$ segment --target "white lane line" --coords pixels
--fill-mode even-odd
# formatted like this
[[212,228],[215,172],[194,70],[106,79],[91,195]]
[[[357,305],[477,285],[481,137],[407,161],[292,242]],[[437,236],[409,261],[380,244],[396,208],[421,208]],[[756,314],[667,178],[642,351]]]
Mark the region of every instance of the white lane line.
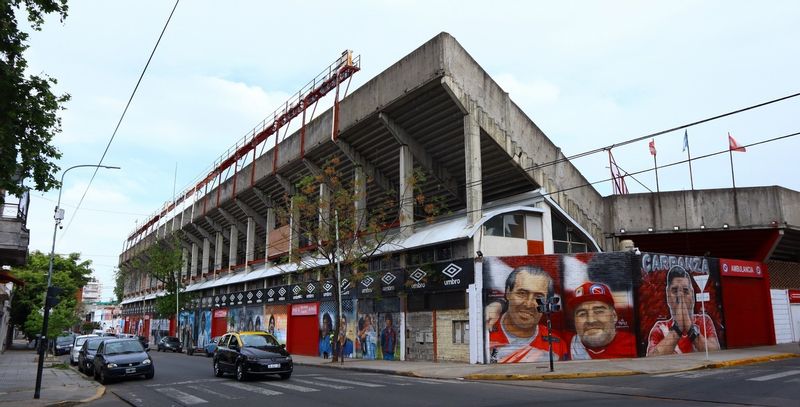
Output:
[[330,381],[347,384],[365,387],[386,387],[382,384],[375,384],[364,382],[359,382],[351,380],[346,380],[333,378],[323,377],[317,377],[317,379],[322,380]]
[[292,381],[294,382],[298,382],[306,384],[329,388],[340,390],[347,389],[351,389],[353,388],[349,386],[339,385],[326,383],[307,381],[309,380],[295,379],[293,377]]
[[800,370],[792,370],[784,372],[763,376],[752,378],[746,379],[749,381],[766,381],[784,377],[796,375],[800,374]]
[[277,387],[296,391],[301,392],[313,392],[320,391],[317,389],[296,385],[290,383],[282,382],[259,382],[263,385],[273,386]]
[[185,405],[192,405],[199,404],[208,403],[208,401],[190,394],[181,391],[173,388],[159,388],[155,390]]
[[228,380],[230,379],[213,378],[215,379],[201,379],[169,383],[154,384],[150,384],[144,385],[147,387],[159,387],[170,386],[190,384],[194,384],[219,381]]
[[283,394],[283,393],[271,390],[256,386],[235,382],[225,382],[220,384],[232,387],[242,390],[248,391],[268,396],[279,395]]
[[669,373],[666,373],[654,375],[650,376],[653,377],[660,377],[658,378],[665,377],[670,377],[680,375],[684,373],[685,372],[673,372]]
[[203,386],[194,385],[190,385],[187,387],[204,392],[225,399],[229,400],[233,400],[240,399],[240,397],[235,397],[225,394],[211,390]]

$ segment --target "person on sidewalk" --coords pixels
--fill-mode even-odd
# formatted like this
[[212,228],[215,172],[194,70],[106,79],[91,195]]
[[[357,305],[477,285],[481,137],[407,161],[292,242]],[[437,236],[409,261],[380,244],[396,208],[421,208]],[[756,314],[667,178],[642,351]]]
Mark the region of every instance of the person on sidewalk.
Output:
[[617,331],[616,326],[618,318],[610,288],[605,284],[593,282],[586,282],[575,289],[573,296],[568,300],[568,308],[572,310],[576,333],[570,342],[570,359],[576,360],[623,358],[631,358],[636,357],[636,343],[635,336],[629,332]]
[[[497,363],[539,362],[549,360],[549,343],[544,337],[547,333],[547,327],[540,323],[542,314],[537,311],[537,300],[544,300],[549,293],[553,293],[553,280],[545,271],[539,268],[530,266],[522,266],[514,269],[507,278],[505,283],[504,312],[491,328],[490,337],[491,361]],[[568,356],[568,347],[554,330],[551,337],[554,360],[565,360]]]
[[686,353],[696,351],[712,351],[721,349],[719,343],[714,323],[708,315],[694,315],[695,295],[692,276],[682,266],[676,265],[671,267],[667,273],[666,294],[666,299],[672,319],[656,322],[650,331],[646,356],[651,356]]
[[397,334],[393,327],[392,315],[387,313],[385,319],[385,326],[380,335],[381,348],[384,360],[394,360],[395,349],[397,342]]

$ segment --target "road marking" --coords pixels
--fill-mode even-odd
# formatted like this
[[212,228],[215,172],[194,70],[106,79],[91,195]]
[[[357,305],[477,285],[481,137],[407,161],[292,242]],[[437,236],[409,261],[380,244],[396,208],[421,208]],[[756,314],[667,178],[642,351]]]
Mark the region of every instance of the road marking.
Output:
[[763,376],[747,379],[749,381],[766,381],[784,377],[796,375],[800,374],[800,370],[791,370],[789,371],[783,372],[770,375]]
[[231,400],[240,399],[239,397],[235,397],[214,391],[202,386],[194,385],[190,385],[187,387],[203,392],[214,395],[221,398]]
[[298,379],[292,379],[292,381],[312,385],[340,390],[347,389],[352,389],[352,387],[348,386],[339,385],[326,383],[314,382],[306,380]]
[[266,385],[273,386],[286,389],[293,390],[300,392],[315,392],[320,390],[312,388],[296,385],[290,383],[280,382],[261,382],[260,384]]
[[197,404],[208,403],[208,401],[190,394],[181,391],[173,388],[159,388],[155,390],[167,396],[176,400],[185,405],[193,405]]
[[229,380],[230,379],[216,378],[211,379],[201,379],[185,381],[176,382],[170,383],[150,384],[144,385],[147,387],[157,387],[172,386],[181,385],[194,384],[210,382]]
[[356,381],[339,379],[326,377],[319,377],[316,379],[330,381],[341,383],[348,384],[365,387],[386,387],[382,384],[375,384],[364,382],[358,382]]
[[238,388],[238,389],[252,392],[267,396],[280,395],[284,393],[271,390],[256,386],[235,382],[225,382],[220,384],[232,387]]
[[685,372],[672,372],[670,373],[666,373],[654,375],[651,376],[653,377],[667,377],[676,376],[681,374]]

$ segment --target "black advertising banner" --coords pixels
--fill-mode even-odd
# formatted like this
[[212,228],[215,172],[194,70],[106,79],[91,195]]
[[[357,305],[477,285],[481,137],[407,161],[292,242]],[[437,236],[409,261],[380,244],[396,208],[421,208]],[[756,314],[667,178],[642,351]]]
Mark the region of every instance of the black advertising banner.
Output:
[[356,285],[356,293],[358,298],[370,298],[374,297],[378,294],[379,290],[379,285],[380,283],[376,275],[372,273],[365,274]]
[[237,305],[243,305],[244,303],[245,296],[243,292],[237,292],[239,293],[229,294],[229,300],[231,295],[234,295],[234,304]]
[[398,292],[403,291],[404,276],[402,268],[393,270],[387,271],[380,275],[380,289],[381,295],[388,296],[395,296]]
[[326,279],[328,280],[323,280],[319,287],[320,299],[325,300],[333,300],[335,295],[335,281],[330,279]]
[[267,291],[263,289],[253,290],[254,296],[254,303],[259,304],[263,303],[265,299],[265,291]]
[[267,304],[274,304],[278,303],[277,300],[278,296],[277,289],[278,287],[270,287],[264,290],[265,295],[264,298],[264,302]]
[[305,293],[304,300],[309,301],[318,300],[320,293],[320,286],[319,282],[308,281],[304,283],[305,289]]
[[256,300],[255,295],[255,290],[245,291],[245,304],[249,305],[257,303],[254,301]]
[[474,261],[471,259],[458,260],[422,265],[406,269],[406,287],[410,292],[423,291],[436,291],[456,289],[466,289],[468,285],[474,282]]
[[291,286],[275,286],[276,294],[276,303],[286,303],[290,302],[291,294],[290,290]]
[[341,291],[340,295],[342,299],[350,299],[355,297],[355,290],[356,292],[355,283],[348,277],[343,276],[340,281]]

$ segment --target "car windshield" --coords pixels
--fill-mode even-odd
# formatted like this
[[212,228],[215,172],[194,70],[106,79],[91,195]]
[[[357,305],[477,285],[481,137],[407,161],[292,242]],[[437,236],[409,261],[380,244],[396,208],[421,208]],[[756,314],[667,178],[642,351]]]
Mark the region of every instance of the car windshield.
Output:
[[88,350],[97,350],[97,349],[102,341],[104,340],[102,339],[90,339],[86,345]]
[[270,347],[279,346],[279,344],[275,338],[271,336],[265,335],[241,335],[240,337],[244,346],[249,347]]
[[91,337],[85,337],[81,338],[77,338],[75,343],[76,347],[79,346],[80,346],[90,338]]
[[142,345],[138,341],[133,340],[129,341],[125,341],[106,343],[105,353],[106,355],[119,354],[129,353],[144,352]]
[[179,342],[179,339],[176,337],[167,337],[166,336],[165,341],[170,342]]
[[66,336],[64,337],[58,337],[56,341],[58,345],[59,344],[61,345],[66,344],[70,344],[72,341],[73,340],[71,336]]

